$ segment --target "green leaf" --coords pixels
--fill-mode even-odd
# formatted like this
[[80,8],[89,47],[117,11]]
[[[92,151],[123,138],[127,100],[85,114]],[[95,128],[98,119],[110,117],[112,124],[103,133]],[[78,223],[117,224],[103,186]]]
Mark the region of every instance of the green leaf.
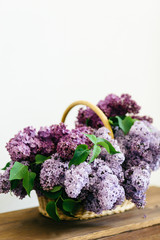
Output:
[[84,135],[88,137],[92,143],[96,144],[97,143],[97,139],[95,135],[87,134],[84,133]]
[[24,177],[28,171],[28,167],[18,162],[15,162],[13,166],[10,171],[10,176],[9,180],[11,181],[12,180],[19,179],[23,179]]
[[46,210],[49,216],[56,221],[60,221],[60,220],[57,209],[56,202],[52,201],[48,202],[48,203],[46,207]]
[[30,196],[30,193],[33,188],[34,184],[35,176],[36,178],[36,173],[32,172],[30,172],[28,171],[25,175],[23,179],[23,186],[25,189],[28,195]]
[[80,201],[76,201],[72,199],[65,199],[63,202],[63,209],[67,212],[68,212],[73,215],[74,215],[81,206],[81,202]]
[[39,154],[38,153],[35,157],[35,162],[37,165],[40,164],[44,163],[44,161],[51,158],[52,157],[47,157],[43,155]]
[[63,202],[64,200],[60,197],[57,202],[56,204],[59,209],[67,216],[71,217],[76,218],[73,214],[71,214],[63,209]]
[[11,190],[16,189],[20,182],[20,180],[16,179],[17,180],[12,180],[11,183]]
[[93,153],[91,158],[89,162],[90,164],[92,162],[97,158],[101,151],[101,147],[97,145],[94,145],[93,149]]
[[86,126],[89,126],[90,119],[88,117],[86,120]]
[[11,162],[8,162],[5,166],[5,167],[0,170],[5,170],[10,166]]
[[62,189],[62,186],[56,186],[51,190],[49,191],[53,193],[59,191]]
[[136,120],[137,119],[134,119],[129,116],[126,116],[123,120],[121,117],[117,116],[116,117],[118,121],[119,127],[121,128],[125,135],[128,134],[129,130],[130,132],[130,129]]
[[118,121],[119,120],[115,117],[110,117],[109,119],[109,123],[113,126],[119,126]]
[[[18,162],[15,162],[13,166],[10,171],[10,176],[9,180],[11,181],[15,180],[19,180],[23,179],[23,186],[25,189],[28,195],[30,196],[30,193],[33,188],[34,182],[35,176],[36,178],[36,173],[28,171],[28,166],[26,166]],[[17,183],[18,182],[13,182],[15,183],[12,183],[11,187],[15,188],[15,187]]]
[[69,167],[74,164],[74,165],[78,165],[86,160],[90,152],[90,150],[89,150],[87,145],[83,144],[79,144],[81,145],[78,145],[74,153],[74,155],[72,159],[71,159],[69,163]]
[[61,196],[62,192],[62,190],[56,192],[44,191],[43,192],[44,196],[50,199],[55,200],[60,196]]
[[128,132],[130,131],[130,129],[136,120],[137,122],[137,119],[134,119],[129,116],[116,116],[114,117],[110,117],[109,120],[110,124],[114,126],[119,126],[119,128],[123,131],[125,135],[129,133]]
[[105,139],[101,138],[97,138],[97,144],[98,144],[103,147],[107,150],[109,154],[114,155],[112,154],[120,153],[118,152],[117,152],[111,143]]
[[112,119],[110,117],[109,122],[111,125],[114,125],[114,123]]

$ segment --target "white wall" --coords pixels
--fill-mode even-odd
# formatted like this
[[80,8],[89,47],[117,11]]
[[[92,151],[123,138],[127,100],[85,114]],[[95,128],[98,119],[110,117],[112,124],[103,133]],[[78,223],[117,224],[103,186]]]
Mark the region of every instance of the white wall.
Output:
[[[1,118],[0,131],[1,135],[0,142],[0,168],[10,159],[4,145],[17,131],[28,125],[32,125],[36,127],[58,123],[65,108],[73,101],[79,99],[85,99],[94,103],[103,98],[109,93],[130,93],[142,107],[142,114],[147,114],[153,117],[156,126],[160,128],[160,110],[159,106],[160,100],[160,18],[160,1],[152,0],[119,1],[99,0],[64,1],[30,0],[26,1],[22,0],[0,0],[0,106]],[[8,211],[38,205],[35,193],[32,198],[27,198],[22,201],[9,195],[0,195],[0,212]],[[160,184],[160,170],[152,175],[151,184]],[[74,121],[76,110],[74,110],[67,120],[69,126]]]

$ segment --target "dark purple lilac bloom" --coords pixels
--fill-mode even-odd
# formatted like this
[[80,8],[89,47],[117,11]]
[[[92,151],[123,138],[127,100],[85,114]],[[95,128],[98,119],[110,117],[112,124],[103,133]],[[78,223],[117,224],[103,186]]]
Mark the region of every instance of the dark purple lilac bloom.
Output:
[[68,135],[70,131],[67,129],[64,123],[60,123],[59,125],[52,125],[49,127],[41,127],[39,131],[38,132],[38,137],[41,143],[41,146],[40,153],[46,156],[48,156],[54,153],[55,151],[55,147],[62,137]]
[[40,142],[40,149],[39,153],[43,155],[48,156],[54,153],[55,147],[53,140],[52,141],[51,127],[41,127],[39,131],[38,132],[38,138]]
[[32,156],[39,152],[41,145],[40,141],[36,135],[36,131],[35,129],[31,127],[28,127],[21,131],[16,135],[7,143],[6,147],[9,153],[12,160],[15,161],[22,161],[27,159],[32,159]]
[[41,147],[39,153],[46,156],[49,156],[54,153],[55,147],[54,143],[53,143],[52,139],[48,139],[50,138],[46,139],[40,139],[40,141],[41,145],[40,145]]
[[63,123],[59,123],[61,124],[53,125],[50,127],[51,131],[51,135],[53,140],[55,144],[57,144],[61,138],[69,134],[71,132],[65,127],[67,126]]
[[135,119],[143,121],[146,121],[150,123],[153,123],[153,119],[152,118],[148,116],[143,116],[133,115],[131,116],[134,120]]
[[136,114],[139,113],[140,107],[134,100],[132,100],[130,95],[128,94],[123,94],[119,97],[113,94],[109,94],[104,100],[99,101],[98,106],[106,115],[107,117],[116,116],[123,116],[127,114],[128,113],[132,113]]
[[92,143],[90,141],[83,133],[87,133],[89,134],[93,133],[93,129],[85,127],[81,127],[83,128],[78,128],[71,130],[69,134],[61,138],[57,145],[57,152],[60,156],[61,158],[65,160],[69,160],[72,159],[73,156],[76,148],[77,148],[78,145],[83,144],[87,144],[88,146],[92,146]]
[[50,127],[41,127],[39,131],[38,132],[38,137],[44,139],[52,139],[55,144],[57,144],[57,143],[60,139],[62,137],[68,134],[69,134],[70,131],[67,129],[65,124],[64,123],[60,123],[60,124],[51,125]]
[[[135,101],[131,99],[131,96],[127,94],[122,94],[119,98],[117,95],[111,94],[110,94],[103,100],[99,101],[97,105],[104,113],[107,117],[122,116],[126,115],[127,113],[131,114],[138,114],[140,109],[140,107]],[[92,127],[97,129],[103,126],[103,124],[97,115],[89,108],[87,108],[84,110],[81,108],[79,111],[77,118],[77,125],[81,124],[85,125],[87,124]]]

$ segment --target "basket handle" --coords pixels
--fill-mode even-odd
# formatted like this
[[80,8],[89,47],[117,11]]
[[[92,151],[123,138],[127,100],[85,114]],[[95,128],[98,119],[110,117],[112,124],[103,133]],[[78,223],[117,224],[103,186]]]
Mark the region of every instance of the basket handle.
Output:
[[113,132],[108,119],[104,113],[102,112],[100,108],[95,105],[94,105],[87,101],[81,100],[77,101],[76,101],[69,105],[65,111],[62,117],[61,122],[63,122],[64,123],[67,116],[70,110],[74,107],[78,105],[84,105],[88,107],[94,111],[99,117],[103,123],[106,128],[110,131],[109,135],[113,138],[114,138]]

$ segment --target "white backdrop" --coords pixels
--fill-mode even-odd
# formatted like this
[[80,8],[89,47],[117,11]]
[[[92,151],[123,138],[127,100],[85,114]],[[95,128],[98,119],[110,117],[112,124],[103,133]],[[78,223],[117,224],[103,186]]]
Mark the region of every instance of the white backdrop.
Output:
[[[99,99],[103,99],[108,93],[130,93],[142,107],[142,114],[151,115],[154,119],[155,126],[160,127],[160,111],[159,107],[160,99],[159,89],[160,85],[160,0],[149,0],[122,1],[97,0],[65,1],[30,0],[26,1],[22,0],[0,0],[0,102],[1,106],[0,143],[0,169],[10,159],[4,145],[17,131],[29,125],[37,127],[58,123],[65,108],[73,101],[80,99],[84,99],[96,104]],[[9,195],[0,195],[0,212],[35,206],[38,204],[35,194],[32,192],[32,198],[27,198],[22,201]],[[151,184],[160,185],[160,170],[152,174]],[[77,109],[68,117],[67,123],[71,126],[74,120]]]

